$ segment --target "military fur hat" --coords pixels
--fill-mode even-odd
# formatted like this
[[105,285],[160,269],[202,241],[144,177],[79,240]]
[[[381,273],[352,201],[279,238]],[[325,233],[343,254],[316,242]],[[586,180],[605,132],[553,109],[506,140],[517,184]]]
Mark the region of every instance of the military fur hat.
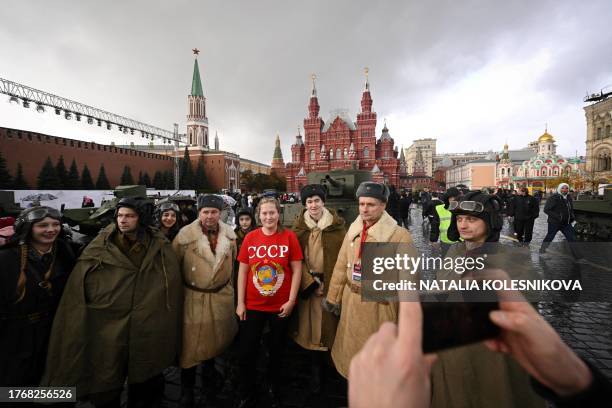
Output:
[[197,203],[197,207],[198,211],[204,208],[216,208],[221,211],[222,211],[224,203],[223,199],[217,195],[211,194],[203,194],[198,197]]
[[324,203],[326,199],[326,191],[325,187],[319,184],[310,184],[303,187],[300,193],[301,197],[302,205],[305,205],[307,198],[315,196],[319,196]]
[[356,192],[356,198],[365,197],[369,197],[376,198],[386,203],[388,199],[390,193],[388,188],[385,184],[367,181],[361,183],[358,188]]

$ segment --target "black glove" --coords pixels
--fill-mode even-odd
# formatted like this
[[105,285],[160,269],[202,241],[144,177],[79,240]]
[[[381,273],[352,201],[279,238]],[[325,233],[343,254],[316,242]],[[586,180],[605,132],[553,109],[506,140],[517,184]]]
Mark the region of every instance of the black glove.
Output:
[[299,296],[301,299],[306,300],[319,288],[319,284],[315,281],[306,288],[300,291]]

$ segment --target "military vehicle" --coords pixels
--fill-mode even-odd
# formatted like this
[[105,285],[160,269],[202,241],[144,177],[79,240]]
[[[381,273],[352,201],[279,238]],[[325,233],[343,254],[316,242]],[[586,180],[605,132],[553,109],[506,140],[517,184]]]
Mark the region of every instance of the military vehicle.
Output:
[[178,206],[181,211],[181,225],[186,225],[194,221],[197,217],[197,200],[189,195],[172,195],[156,200],[155,205],[159,205],[165,202],[172,202],[178,205]]
[[91,207],[71,209],[66,209],[62,207],[63,220],[75,231],[81,234],[91,237],[95,236],[98,232],[112,221],[116,204],[121,198],[128,197],[146,197],[146,186],[138,185],[127,185],[123,186],[118,186],[113,192],[113,197],[107,200],[103,200],[100,207]]
[[0,191],[0,217],[6,217],[8,216],[13,217],[17,217],[24,209],[20,205],[15,203],[15,196],[14,191],[4,191]]
[[612,241],[612,186],[607,186],[604,190],[602,195],[598,195],[580,194],[574,202],[574,211],[576,220],[575,229],[578,237],[586,241]]
[[[340,216],[345,219],[346,224],[349,225],[355,220],[359,213],[358,204],[355,194],[359,184],[365,181],[371,181],[371,172],[366,170],[334,170],[327,172],[312,172],[307,175],[308,184],[320,184],[326,188],[327,192],[326,207],[335,209]],[[282,222],[284,226],[288,227],[292,226],[295,219],[299,217],[304,208],[300,202],[296,204],[286,204],[282,205]]]

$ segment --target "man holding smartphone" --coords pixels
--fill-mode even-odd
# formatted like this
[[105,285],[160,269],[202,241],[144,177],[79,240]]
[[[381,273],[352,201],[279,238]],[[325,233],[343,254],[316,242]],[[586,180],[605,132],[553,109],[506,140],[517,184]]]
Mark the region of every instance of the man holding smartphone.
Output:
[[[495,406],[501,408],[524,407],[546,407],[546,403],[532,389],[527,372],[515,361],[505,354],[493,352],[481,343],[475,343],[446,350],[439,353],[439,360],[432,370],[432,407],[458,406],[465,407],[486,407]],[[452,215],[448,233],[449,240],[457,241],[460,237],[463,241],[455,244],[447,252],[446,258],[473,257],[484,257],[486,269],[505,263],[505,254],[501,252],[497,244],[503,221],[500,211],[502,207],[496,196],[477,191],[473,191],[450,203],[448,208]],[[438,273],[438,279],[467,279],[478,275],[478,271],[459,274],[452,270]],[[460,340],[462,329],[456,331],[457,344],[466,344]],[[469,320],[472,316],[464,316]]]

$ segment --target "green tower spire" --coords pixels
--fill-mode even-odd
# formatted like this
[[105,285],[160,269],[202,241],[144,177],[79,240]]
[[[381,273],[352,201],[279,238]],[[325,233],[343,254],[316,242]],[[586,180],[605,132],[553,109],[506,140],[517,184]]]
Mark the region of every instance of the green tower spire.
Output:
[[280,143],[280,139],[278,134],[277,133],[275,144],[275,148],[273,156],[273,159],[278,159],[283,160],[283,158]]
[[197,59],[195,59],[192,83],[191,95],[194,96],[199,96],[204,97],[203,92],[198,63]]

